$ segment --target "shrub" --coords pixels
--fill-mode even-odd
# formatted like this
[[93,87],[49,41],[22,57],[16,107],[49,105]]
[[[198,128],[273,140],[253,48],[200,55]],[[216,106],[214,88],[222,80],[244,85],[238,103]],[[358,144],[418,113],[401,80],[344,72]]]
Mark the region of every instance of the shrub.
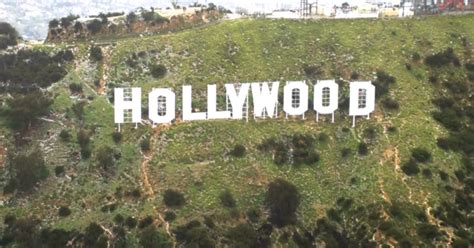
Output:
[[360,142],[362,143],[359,143],[358,147],[358,151],[359,155],[364,156],[368,154],[368,148],[366,143]]
[[305,74],[308,78],[315,78],[321,75],[322,73],[322,71],[321,66],[315,65],[304,65],[303,70]]
[[150,151],[150,139],[149,137],[145,137],[141,140],[140,145],[141,149],[143,152],[147,152]]
[[412,150],[412,158],[413,158],[417,161],[423,163],[427,162],[431,160],[431,153],[426,150],[427,149],[420,148],[416,148]]
[[377,71],[378,72],[376,74],[377,78],[373,83],[376,88],[376,97],[378,98],[382,96],[387,94],[389,91],[389,87],[396,82],[396,78],[383,71]]
[[399,109],[399,105],[398,101],[395,100],[391,98],[386,98],[382,100],[382,103],[385,108],[391,110],[397,110]]
[[240,224],[235,227],[231,228],[227,231],[226,235],[231,242],[231,247],[237,247],[235,248],[241,247],[256,248],[260,247],[258,241],[258,236],[256,230],[249,224]]
[[82,85],[78,83],[71,83],[69,86],[69,88],[71,92],[71,93],[76,94],[82,93]]
[[417,229],[417,233],[423,238],[427,240],[433,240],[439,237],[440,235],[440,233],[437,226],[425,223],[422,223]]
[[85,147],[81,147],[81,157],[82,159],[86,159],[90,158],[91,154],[91,150],[90,147],[86,146]]
[[292,184],[282,179],[277,179],[270,183],[268,187],[265,197],[265,204],[270,212],[269,220],[274,224],[280,227],[295,223],[296,219],[296,211],[300,203],[300,195],[296,187]]
[[196,221],[192,221],[183,226],[179,226],[175,231],[174,230],[177,241],[182,244],[185,244],[186,247],[207,247],[211,248],[215,247],[215,242],[210,236],[208,229],[201,224],[200,222]]
[[163,78],[166,74],[167,73],[167,69],[164,65],[160,64],[156,65],[152,65],[150,68],[150,72],[153,77],[159,79],[159,78]]
[[103,58],[102,50],[101,48],[96,46],[92,46],[90,49],[90,57],[92,60],[97,62],[102,60]]
[[132,11],[126,16],[126,19],[128,24],[133,23],[136,21],[137,21],[138,18],[136,14]]
[[93,222],[89,224],[89,225],[85,230],[83,240],[84,238],[84,245],[87,247],[93,247],[98,243],[99,239],[104,232],[104,231],[101,227],[101,226],[94,222]]
[[412,60],[416,62],[421,60],[421,56],[418,52],[414,52],[412,55]]
[[50,28],[55,28],[59,26],[60,22],[56,19],[54,19],[50,21],[49,24],[49,28],[52,29]]
[[166,211],[165,213],[164,220],[170,222],[176,219],[177,216],[176,215],[173,211]]
[[409,176],[413,176],[419,173],[420,171],[419,167],[415,160],[409,160],[408,162],[404,164],[401,168],[404,173]]
[[9,46],[13,46],[17,45],[17,39],[19,39],[19,36],[16,30],[8,23],[4,22],[0,22],[0,50],[5,49]]
[[101,20],[95,19],[94,19],[87,24],[87,28],[93,35],[99,33],[97,32],[101,31],[103,24]]
[[88,145],[90,141],[90,137],[89,133],[85,130],[84,129],[80,129],[77,134],[77,140],[78,144],[82,147],[84,147]]
[[114,222],[119,225],[121,225],[125,220],[125,218],[120,214],[116,214],[114,217]]
[[351,153],[351,149],[349,148],[343,148],[341,151],[341,155],[343,158],[347,158],[350,154]]
[[115,143],[119,143],[122,139],[122,134],[119,132],[114,132],[112,135],[113,139]]
[[59,137],[60,137],[62,141],[69,141],[71,137],[70,133],[69,132],[69,131],[64,129],[64,130],[61,131],[59,135]]
[[65,206],[61,206],[58,211],[58,215],[62,217],[66,217],[70,215],[71,214],[71,210],[67,207]]
[[166,206],[171,207],[180,207],[184,205],[185,203],[185,199],[183,194],[179,192],[174,190],[169,189],[165,191],[164,196],[164,202]]
[[153,224],[154,221],[152,217],[150,216],[148,216],[144,218],[138,223],[138,228],[141,229],[142,229],[149,226]]
[[243,145],[239,144],[237,144],[230,153],[232,156],[237,157],[243,157],[245,155],[246,149]]
[[39,91],[34,92],[25,95],[16,95],[12,98],[9,98],[7,101],[9,108],[7,115],[14,129],[25,129],[30,127],[32,123],[36,121],[38,117],[46,115],[48,112],[49,107],[52,103],[52,100],[47,96]]
[[246,211],[246,215],[249,220],[254,223],[260,222],[259,221],[261,215],[261,211],[259,209],[255,208],[250,208],[250,209]]
[[137,224],[137,222],[136,218],[135,218],[131,216],[130,216],[126,218],[125,223],[129,228],[135,228]]
[[455,112],[451,109],[446,109],[442,111],[436,111],[432,113],[434,119],[442,124],[443,126],[452,131],[458,131],[462,126],[461,121]]
[[13,157],[9,159],[8,164],[9,162],[10,183],[17,189],[21,191],[28,191],[32,189],[38,182],[45,179],[48,175],[48,171],[46,167],[43,155],[38,149],[29,153],[22,153]]
[[144,247],[148,247],[165,248],[169,247],[170,248],[172,247],[172,244],[168,237],[164,234],[158,231],[154,225],[150,225],[141,232],[140,237],[140,244]]
[[448,48],[447,50],[428,56],[425,59],[425,64],[431,67],[442,67],[454,62],[457,58],[452,48]]
[[104,145],[104,146],[99,147],[96,151],[95,157],[97,162],[101,169],[105,170],[109,170],[114,166],[115,162],[114,156],[114,152],[112,148],[108,146]]
[[227,208],[235,208],[236,206],[236,202],[232,194],[229,190],[224,190],[219,196],[220,201],[223,206]]
[[55,173],[56,177],[58,177],[64,174],[65,173],[65,169],[64,166],[56,166],[55,169]]
[[425,168],[425,169],[422,170],[423,177],[424,176],[427,178],[432,178],[432,173],[430,169]]

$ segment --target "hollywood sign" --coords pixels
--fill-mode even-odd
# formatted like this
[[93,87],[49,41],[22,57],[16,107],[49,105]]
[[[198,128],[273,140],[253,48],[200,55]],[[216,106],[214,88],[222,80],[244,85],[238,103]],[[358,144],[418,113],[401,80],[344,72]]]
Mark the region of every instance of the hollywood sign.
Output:
[[[187,85],[182,87],[182,121],[233,119],[249,119],[249,90],[252,94],[254,119],[261,118],[278,118],[278,104],[279,82],[265,82],[259,83],[225,84],[226,96],[226,110],[220,112],[217,108],[217,85],[207,85],[207,112],[193,112],[192,101],[192,86]],[[141,88],[114,88],[114,103],[115,123],[119,125],[125,123],[140,123],[142,119]],[[171,123],[176,117],[176,96],[172,89],[166,88],[154,88],[148,94],[148,112],[149,118],[153,125]],[[364,116],[368,118],[375,108],[375,86],[369,81],[350,82],[350,92],[349,115],[353,117],[353,126],[355,126],[355,116]],[[338,101],[339,85],[333,80],[322,80],[315,84],[313,90],[313,107],[316,114],[316,121],[319,121],[319,115],[332,115],[332,122],[334,122],[334,113],[338,108]],[[284,86],[283,109],[287,117],[292,116],[300,116],[304,119],[308,110],[309,94],[309,86],[303,81],[290,81]]]

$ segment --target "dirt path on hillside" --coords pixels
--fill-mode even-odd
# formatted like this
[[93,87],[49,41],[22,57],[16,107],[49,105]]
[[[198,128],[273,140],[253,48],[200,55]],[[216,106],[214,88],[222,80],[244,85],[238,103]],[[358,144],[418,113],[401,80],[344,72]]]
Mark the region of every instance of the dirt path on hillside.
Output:
[[99,82],[99,86],[97,90],[98,95],[105,95],[106,93],[106,89],[109,71],[109,66],[111,57],[110,54],[111,50],[107,47],[103,47],[102,50],[103,57],[101,63],[100,61],[100,65],[102,68],[102,73],[100,76]]
[[[142,190],[144,191],[148,201],[152,202],[155,198],[155,192],[151,183],[150,182],[148,170],[148,166],[150,162],[156,154],[156,150],[154,149],[156,141],[155,137],[159,136],[161,130],[158,126],[150,138],[150,147],[152,148],[150,152],[146,153],[141,152],[143,159],[141,166],[141,182]],[[174,236],[170,230],[170,224],[163,217],[159,210],[153,204],[153,209],[158,219],[164,226],[166,232],[170,238],[172,242],[173,248],[177,247],[176,246],[176,241]]]

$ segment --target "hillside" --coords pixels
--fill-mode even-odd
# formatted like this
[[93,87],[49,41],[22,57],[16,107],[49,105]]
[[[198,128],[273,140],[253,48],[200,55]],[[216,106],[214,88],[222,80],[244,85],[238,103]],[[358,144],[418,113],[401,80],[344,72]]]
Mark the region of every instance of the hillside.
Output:
[[[317,244],[329,247],[365,247],[377,244],[401,247],[430,247],[434,245],[465,247],[474,245],[473,224],[473,115],[472,96],[474,77],[474,15],[404,19],[291,21],[285,20],[251,20],[226,21],[177,33],[98,41],[95,45],[86,42],[62,43],[55,46],[39,46],[32,49],[52,54],[70,49],[75,58],[64,63],[65,73],[53,84],[44,86],[54,99],[46,115],[22,131],[11,130],[7,117],[1,116],[2,146],[16,152],[40,149],[49,175],[30,192],[3,193],[0,216],[26,220],[34,218],[40,220],[29,229],[17,227],[18,232],[32,233],[51,246],[47,237],[55,237],[59,248],[64,240],[80,247],[108,245],[145,246],[150,234],[164,247],[175,244],[179,247],[312,247]],[[124,125],[119,136],[113,121],[113,88],[120,86],[142,87],[143,99],[152,88],[171,86],[180,97],[182,84],[193,85],[195,109],[206,109],[206,85],[212,83],[246,82],[332,79],[336,78],[340,87],[340,106],[333,125],[328,118],[316,123],[313,113],[306,118],[285,120],[283,111],[278,119],[235,121],[176,122],[154,128],[150,125]],[[301,198],[294,219],[281,227],[272,220],[268,205],[268,186],[280,178],[294,184]],[[349,80],[374,80],[379,94],[375,112],[370,119],[358,119],[356,127],[351,129],[352,120],[348,115],[347,99]],[[34,242],[34,237],[18,238],[6,221],[3,227],[3,243],[9,237],[20,243]],[[164,204],[164,196],[168,189],[180,192],[185,199],[171,195],[173,203]],[[150,70],[156,65],[165,65],[167,72],[152,76]],[[305,155],[290,153],[299,148],[317,158],[307,162]],[[62,206],[71,212],[63,218],[57,214]],[[287,156],[302,156],[303,164],[293,162]],[[90,56],[91,47],[100,48],[96,55]],[[7,185],[9,173],[4,172],[2,182]],[[225,105],[224,95],[219,95],[219,104]],[[8,157],[4,155],[4,165],[8,167]],[[64,129],[71,136],[60,135]],[[281,163],[274,158],[285,156]],[[178,96],[177,109],[182,107]]]

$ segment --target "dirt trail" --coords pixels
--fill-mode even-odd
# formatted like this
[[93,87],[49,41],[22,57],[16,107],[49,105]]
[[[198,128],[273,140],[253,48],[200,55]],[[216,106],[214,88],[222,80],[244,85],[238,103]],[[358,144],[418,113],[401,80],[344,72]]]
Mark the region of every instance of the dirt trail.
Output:
[[99,87],[97,90],[98,94],[101,95],[105,95],[106,93],[106,87],[108,78],[109,66],[111,57],[110,54],[110,49],[106,47],[105,46],[102,50],[103,58],[101,62],[102,72],[101,76],[99,80]]
[[[148,201],[153,201],[155,198],[155,192],[151,183],[150,182],[148,174],[148,167],[149,163],[153,158],[157,150],[154,149],[156,141],[155,137],[159,136],[161,130],[158,126],[150,139],[150,147],[152,147],[151,151],[147,153],[142,152],[143,160],[141,164],[141,182],[142,189],[145,193],[147,197]],[[174,247],[172,248],[176,247],[176,241],[170,229],[170,224],[163,217],[159,210],[153,205],[153,209],[160,222],[163,223],[166,232],[170,238]]]
[[398,147],[391,147],[384,151],[384,157],[385,161],[389,161],[391,160],[395,166],[394,168],[395,174],[399,180],[403,183],[408,190],[408,200],[413,203],[413,193],[411,187],[406,183],[406,179],[404,176],[400,166],[401,162],[400,158],[399,153]]

